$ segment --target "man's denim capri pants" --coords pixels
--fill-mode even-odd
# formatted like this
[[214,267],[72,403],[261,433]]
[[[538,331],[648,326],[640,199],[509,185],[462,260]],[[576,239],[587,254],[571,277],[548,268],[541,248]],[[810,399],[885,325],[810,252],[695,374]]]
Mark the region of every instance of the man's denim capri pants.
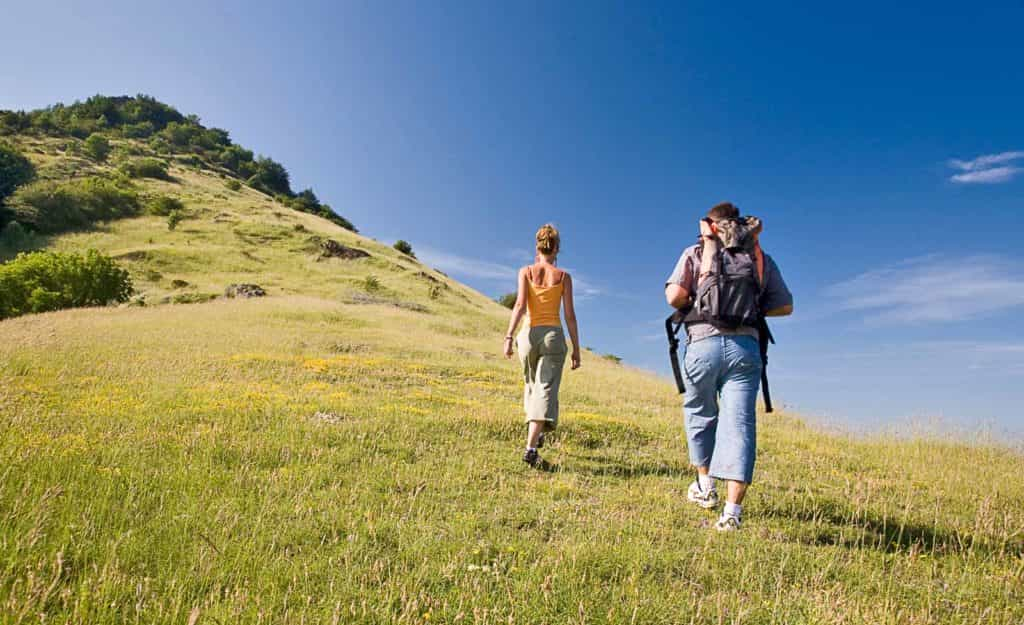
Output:
[[684,414],[690,462],[696,466],[708,466],[711,477],[752,483],[756,449],[756,402],[762,367],[757,339],[748,335],[714,335],[688,343],[683,363],[685,390]]

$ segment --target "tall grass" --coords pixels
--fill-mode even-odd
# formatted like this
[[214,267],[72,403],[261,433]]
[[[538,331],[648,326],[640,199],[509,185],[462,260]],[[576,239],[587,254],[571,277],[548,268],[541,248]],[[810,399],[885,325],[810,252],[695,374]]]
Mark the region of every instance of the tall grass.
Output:
[[713,514],[689,507],[677,398],[666,383],[591,355],[565,380],[563,427],[545,450],[553,470],[534,472],[518,461],[521,433],[517,367],[493,356],[493,340],[428,332],[431,316],[387,306],[347,306],[309,297],[145,309],[66,311],[0,323],[4,441],[0,445],[0,606],[7,622],[187,622],[194,610],[201,622],[847,622],[1021,622],[1023,492],[1020,457],[998,447],[912,440],[847,438],[821,433],[788,416],[762,416],[758,480],[748,497],[745,530],[731,537],[710,531]]

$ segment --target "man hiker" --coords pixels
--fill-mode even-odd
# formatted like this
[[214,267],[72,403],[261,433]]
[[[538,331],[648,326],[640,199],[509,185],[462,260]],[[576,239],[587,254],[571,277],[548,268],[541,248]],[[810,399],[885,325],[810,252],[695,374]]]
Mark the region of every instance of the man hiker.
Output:
[[761,251],[758,239],[763,226],[756,217],[743,217],[731,202],[715,205],[700,222],[700,242],[684,250],[665,286],[667,304],[680,311],[686,330],[686,349],[681,371],[685,389],[684,411],[690,463],[697,469],[697,479],[688,488],[687,499],[708,510],[718,505],[716,478],[727,482],[726,504],[715,528],[723,532],[740,529],[743,496],[752,480],[756,448],[756,400],[763,367],[758,328],[764,317],[791,315],[794,301],[775,262]]

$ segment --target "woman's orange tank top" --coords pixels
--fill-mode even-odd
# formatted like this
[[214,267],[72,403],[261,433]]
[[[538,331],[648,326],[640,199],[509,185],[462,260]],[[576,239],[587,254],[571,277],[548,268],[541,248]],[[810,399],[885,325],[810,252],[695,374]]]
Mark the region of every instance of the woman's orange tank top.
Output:
[[530,327],[545,326],[561,326],[560,312],[559,312],[563,289],[563,282],[547,287],[535,285],[532,280],[528,279],[529,290],[527,304],[530,317]]

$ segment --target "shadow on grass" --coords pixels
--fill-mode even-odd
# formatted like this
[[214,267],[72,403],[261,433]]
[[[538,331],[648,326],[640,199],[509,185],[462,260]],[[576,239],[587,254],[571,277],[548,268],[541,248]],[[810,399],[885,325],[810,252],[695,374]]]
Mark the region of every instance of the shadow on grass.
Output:
[[47,247],[52,239],[51,236],[32,233],[15,242],[9,242],[0,240],[0,262],[6,262],[11,260],[16,257],[19,253],[37,251]]
[[561,470],[561,466],[557,464],[549,462],[548,460],[542,459],[539,464],[533,467],[536,470],[541,471],[539,472],[553,473],[557,472]]
[[978,555],[1017,558],[1024,557],[1024,540],[1014,536],[1003,538],[966,531],[946,529],[931,525],[903,521],[897,517],[884,517],[868,512],[851,510],[835,502],[825,502],[811,509],[774,510],[770,516],[800,521],[803,525],[785,533],[787,539],[802,543],[823,546],[837,546],[855,549],[870,549],[888,553],[925,553],[939,555]]
[[575,460],[572,464],[571,471],[599,477],[609,477],[624,480],[642,476],[678,477],[686,474],[686,469],[680,465],[674,463],[669,464],[646,461],[625,461],[600,455],[562,452],[567,456]]

